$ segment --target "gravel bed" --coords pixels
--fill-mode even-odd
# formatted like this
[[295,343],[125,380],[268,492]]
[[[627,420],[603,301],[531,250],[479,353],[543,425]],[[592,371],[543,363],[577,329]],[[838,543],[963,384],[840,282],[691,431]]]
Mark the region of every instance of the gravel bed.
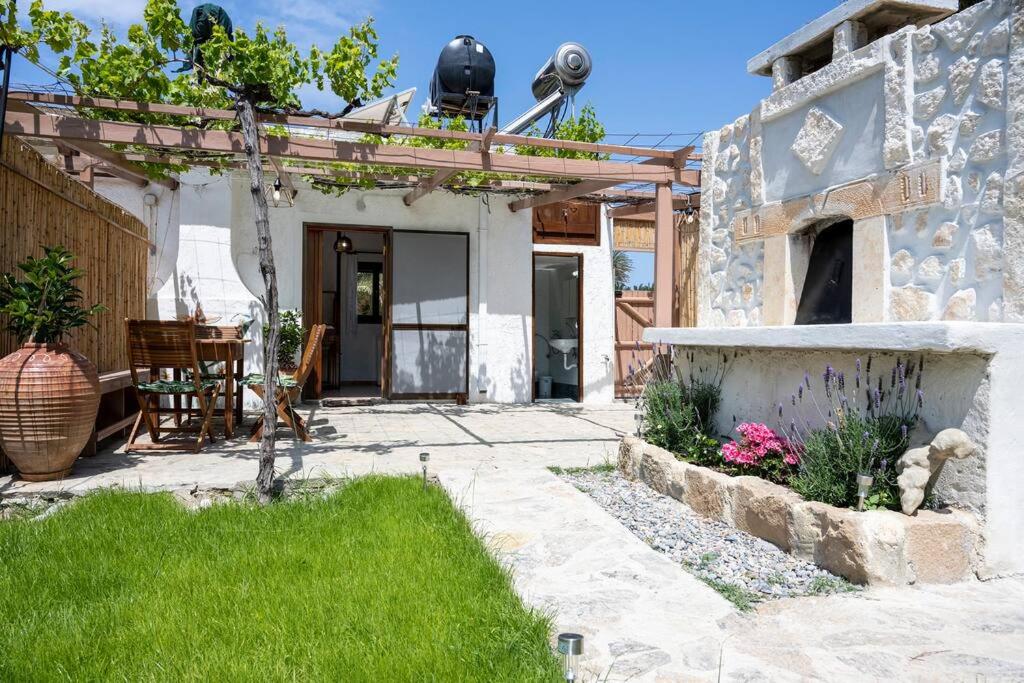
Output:
[[584,470],[558,472],[562,477],[590,496],[634,534],[654,549],[665,554],[737,603],[807,595],[820,595],[855,590],[852,584],[812,564],[789,555],[772,544],[718,521],[704,518],[679,501],[656,492],[645,484],[626,480],[617,472]]

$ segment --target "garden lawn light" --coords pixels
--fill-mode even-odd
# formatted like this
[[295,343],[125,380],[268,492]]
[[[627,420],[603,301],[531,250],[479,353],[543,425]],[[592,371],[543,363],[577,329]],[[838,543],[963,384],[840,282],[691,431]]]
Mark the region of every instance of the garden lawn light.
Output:
[[858,490],[857,497],[858,495],[857,511],[863,511],[865,500],[868,495],[873,482],[873,476],[868,474],[858,474],[856,478]]
[[576,633],[560,633],[557,639],[557,651],[562,658],[563,666],[563,676],[565,681],[576,681],[579,674],[579,659],[583,652],[583,636]]
[[421,452],[419,455],[419,459],[422,464],[423,482],[423,490],[426,491],[427,489],[427,477],[429,457],[430,457],[429,452]]

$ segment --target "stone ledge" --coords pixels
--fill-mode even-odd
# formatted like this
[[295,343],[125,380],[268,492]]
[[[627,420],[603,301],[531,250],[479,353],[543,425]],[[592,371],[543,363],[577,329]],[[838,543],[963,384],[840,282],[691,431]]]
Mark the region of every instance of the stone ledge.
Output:
[[670,452],[627,435],[619,446],[618,468],[626,478],[643,482],[658,492],[685,503],[701,515],[724,522],[767,541],[796,556],[812,562],[857,584],[896,585],[919,583],[953,583],[975,576],[980,538],[977,520],[970,514],[957,511],[920,511],[912,517],[888,510],[858,512],[804,499],[789,489],[752,476],[734,477],[677,460]]

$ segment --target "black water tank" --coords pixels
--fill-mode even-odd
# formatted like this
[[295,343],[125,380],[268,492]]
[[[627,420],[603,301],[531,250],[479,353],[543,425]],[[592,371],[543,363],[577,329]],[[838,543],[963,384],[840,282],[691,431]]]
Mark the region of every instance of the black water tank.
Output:
[[468,118],[481,118],[489,108],[494,95],[495,63],[492,55],[486,47],[471,36],[461,35],[449,42],[440,54],[430,87],[431,103],[438,112],[451,115],[461,113]]

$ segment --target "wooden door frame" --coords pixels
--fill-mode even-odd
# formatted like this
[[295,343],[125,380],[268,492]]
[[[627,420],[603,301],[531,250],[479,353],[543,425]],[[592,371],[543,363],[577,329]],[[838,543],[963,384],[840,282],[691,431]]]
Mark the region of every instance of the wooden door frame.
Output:
[[531,262],[531,308],[532,330],[531,344],[532,348],[531,375],[531,402],[537,402],[537,386],[540,378],[535,382],[532,377],[536,370],[537,346],[536,342],[537,334],[536,303],[536,260],[537,256],[550,257],[576,257],[578,266],[577,291],[578,310],[577,315],[578,336],[577,359],[577,402],[582,404],[584,395],[584,297],[584,254],[580,252],[563,252],[533,251]]
[[[380,361],[381,365],[380,372],[382,396],[388,396],[390,387],[390,305],[391,237],[393,230],[392,226],[386,226],[359,224],[339,224],[315,222],[303,222],[303,266],[308,252],[308,245],[311,235],[320,243],[318,263],[322,262],[322,235],[327,232],[340,233],[360,232],[381,234],[383,241],[384,292],[383,296],[382,327],[383,346]],[[323,360],[321,351],[316,360],[312,372],[315,373],[315,381],[306,384],[312,388],[306,397],[318,399],[322,396],[322,384]],[[307,327],[315,323],[306,319],[307,303],[307,278],[310,274],[304,266],[302,272],[302,300],[303,324]],[[319,295],[323,292],[322,266],[317,266],[312,274],[318,279]],[[323,322],[319,298],[315,309],[318,313],[316,322]],[[342,331],[338,330],[339,339]]]
[[[465,243],[465,263],[466,321],[465,325],[435,324],[391,324],[390,306],[388,312],[388,343],[390,344],[393,330],[452,331],[464,331],[466,336],[465,383],[465,392],[445,393],[412,393],[392,394],[390,384],[390,355],[389,359],[389,381],[387,398],[397,400],[437,400],[454,399],[461,404],[467,403],[470,380],[470,303],[471,297],[470,284],[470,253],[471,241],[469,232],[419,229],[394,229],[392,233],[420,234],[464,237]],[[387,291],[391,292],[393,280],[393,271],[389,264],[387,271]],[[392,250],[388,249],[388,260],[391,259]]]

